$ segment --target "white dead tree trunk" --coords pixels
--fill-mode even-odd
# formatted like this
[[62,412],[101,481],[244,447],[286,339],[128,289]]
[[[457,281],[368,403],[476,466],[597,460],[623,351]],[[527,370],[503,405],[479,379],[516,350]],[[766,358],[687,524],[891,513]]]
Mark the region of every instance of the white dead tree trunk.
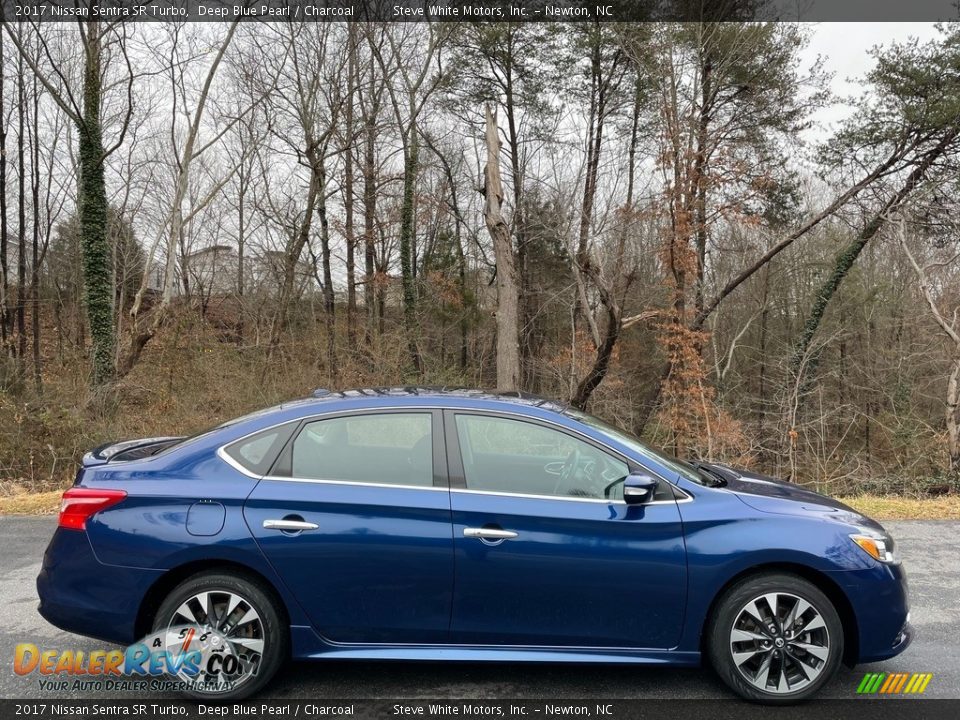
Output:
[[486,224],[492,238],[496,263],[496,270],[498,305],[496,314],[497,336],[497,390],[502,391],[514,391],[519,389],[520,368],[518,314],[519,300],[516,265],[510,231],[502,214],[501,206],[503,195],[499,163],[500,144],[496,117],[488,104],[486,108],[486,138],[487,158],[484,189],[485,201],[484,215]]

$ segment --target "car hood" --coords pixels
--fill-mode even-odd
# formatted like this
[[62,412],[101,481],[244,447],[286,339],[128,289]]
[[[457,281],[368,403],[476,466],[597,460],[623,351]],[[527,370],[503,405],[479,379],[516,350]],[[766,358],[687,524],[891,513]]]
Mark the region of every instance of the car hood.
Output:
[[883,528],[875,521],[859,513],[844,503],[806,488],[765,475],[713,463],[699,463],[708,467],[725,478],[725,489],[734,494],[749,507],[761,512],[776,514],[809,516],[814,515],[835,521],[863,527],[869,527],[882,532]]

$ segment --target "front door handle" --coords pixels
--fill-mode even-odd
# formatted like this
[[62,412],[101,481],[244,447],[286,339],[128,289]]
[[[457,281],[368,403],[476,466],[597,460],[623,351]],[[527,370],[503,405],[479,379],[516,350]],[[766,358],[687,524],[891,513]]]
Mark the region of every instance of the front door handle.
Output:
[[463,536],[469,538],[475,538],[490,541],[499,541],[513,539],[518,537],[518,533],[513,531],[485,527],[479,528],[472,528],[468,527],[463,529]]
[[316,530],[319,526],[318,524],[301,520],[273,519],[268,519],[263,521],[262,525],[264,529],[285,531],[288,532],[296,532],[308,530]]

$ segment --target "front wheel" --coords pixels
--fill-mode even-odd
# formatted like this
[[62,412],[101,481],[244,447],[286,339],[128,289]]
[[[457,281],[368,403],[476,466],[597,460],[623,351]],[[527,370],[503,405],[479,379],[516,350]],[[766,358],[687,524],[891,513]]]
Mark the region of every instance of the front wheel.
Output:
[[185,651],[193,651],[197,670],[181,668],[172,679],[183,683],[182,694],[198,699],[234,700],[247,697],[264,687],[281,666],[287,654],[288,640],[287,629],[272,593],[253,579],[240,575],[210,572],[190,577],[174,589],[162,603],[155,616],[154,631],[167,637],[168,650],[177,656]]
[[707,648],[712,665],[730,688],[746,699],[771,704],[787,704],[803,701],[815,694],[837,672],[843,653],[843,631],[838,613],[827,596],[806,579],[790,574],[771,573],[747,578],[730,588],[717,603],[707,636]]

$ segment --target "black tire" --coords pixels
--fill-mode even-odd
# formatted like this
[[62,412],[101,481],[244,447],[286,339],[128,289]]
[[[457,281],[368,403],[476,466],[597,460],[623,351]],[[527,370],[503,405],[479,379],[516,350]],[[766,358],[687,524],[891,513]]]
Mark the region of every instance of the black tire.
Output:
[[255,578],[238,573],[222,572],[204,572],[190,577],[177,586],[162,602],[154,617],[153,629],[156,633],[170,626],[178,608],[191,598],[202,592],[230,593],[243,599],[258,614],[262,627],[263,648],[256,673],[234,688],[223,692],[185,690],[181,694],[195,699],[221,701],[243,699],[259,691],[271,680],[289,655],[289,629],[274,592]]
[[[794,704],[808,699],[819,691],[836,673],[844,653],[844,637],[840,618],[833,604],[823,592],[809,581],[790,573],[766,573],[748,577],[736,583],[719,598],[709,623],[705,640],[707,653],[713,667],[726,684],[737,694],[750,701],[776,705]],[[822,660],[801,650],[795,650],[787,639],[789,631],[780,624],[766,626],[773,639],[735,645],[737,650],[746,649],[747,653],[769,644],[770,650],[762,650],[738,667],[734,659],[731,633],[746,607],[751,601],[775,593],[780,593],[802,599],[822,618],[824,627],[810,632],[817,634],[817,651],[822,652],[821,645],[825,638],[829,654]],[[815,669],[818,674],[801,687],[803,679],[796,683],[799,689],[783,691],[772,689],[779,677],[761,676],[763,663],[759,658],[776,655],[769,666],[771,673],[799,676],[802,671],[796,658],[774,644],[779,636],[791,650],[805,657],[807,661],[819,666]],[[770,616],[768,601],[760,602],[762,619]],[[790,597],[779,602],[789,608]],[[755,663],[760,666],[752,674],[750,666]],[[781,658],[788,672],[780,671]],[[761,683],[770,690],[763,690],[753,682]],[[803,635],[802,640],[809,641],[813,635]],[[748,626],[753,628],[752,619],[747,617]],[[814,614],[807,610],[806,617],[811,618]],[[808,620],[807,625],[819,624]],[[806,641],[806,648],[814,644]]]

